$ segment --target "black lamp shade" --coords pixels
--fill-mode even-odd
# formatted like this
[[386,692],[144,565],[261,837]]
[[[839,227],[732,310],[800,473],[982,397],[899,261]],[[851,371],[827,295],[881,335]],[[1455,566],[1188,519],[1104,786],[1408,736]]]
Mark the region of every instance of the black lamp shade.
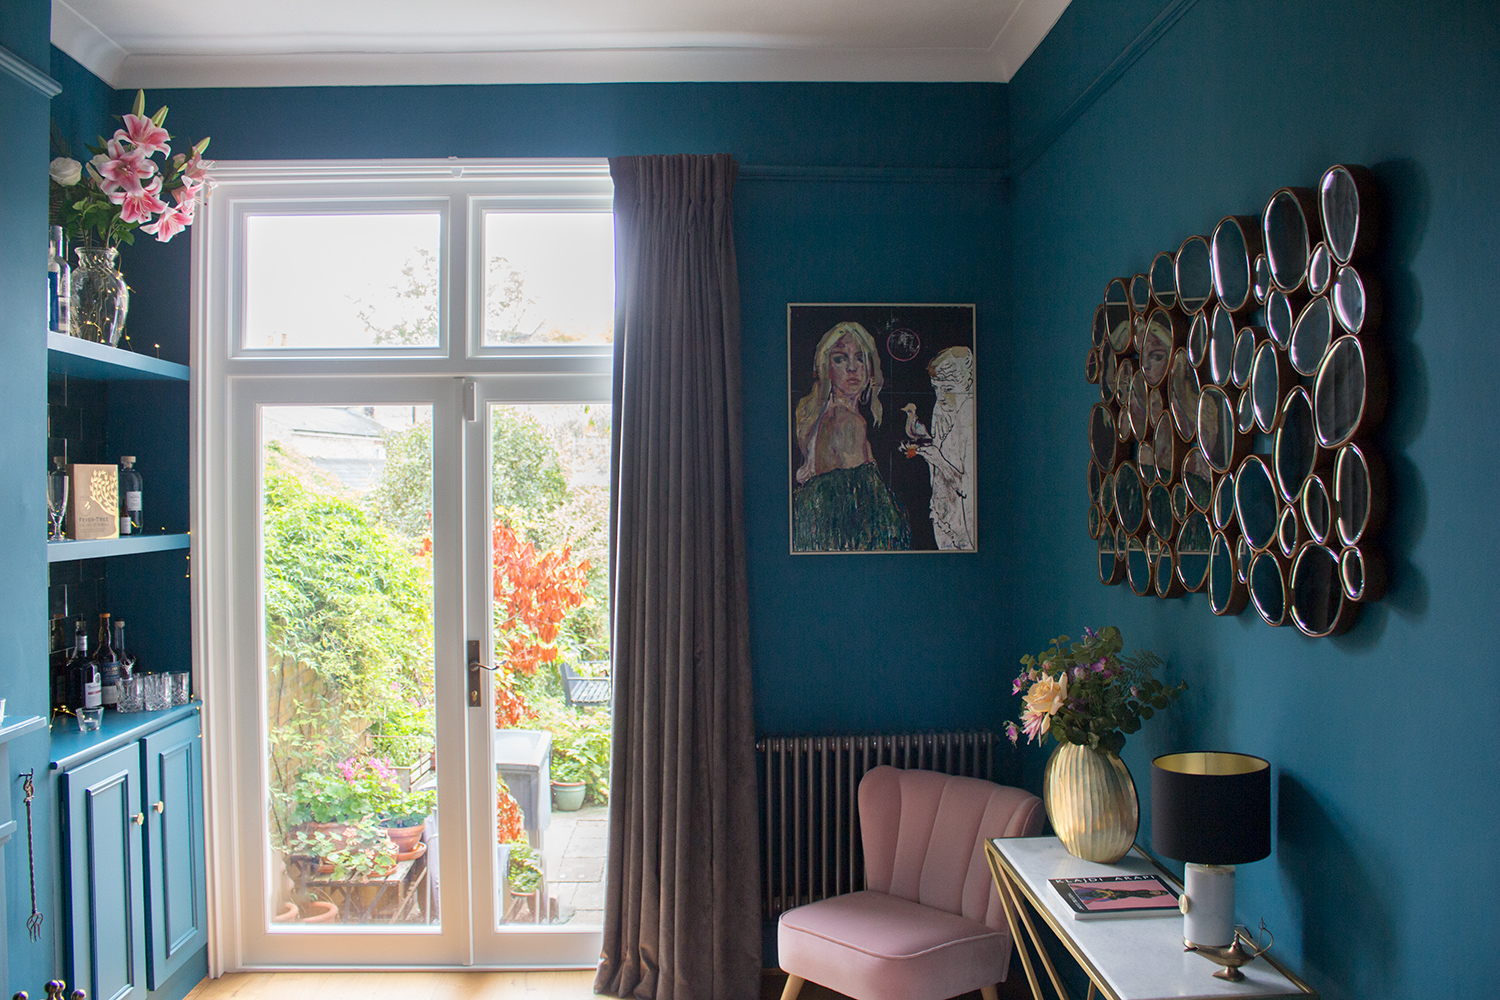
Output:
[[1158,854],[1189,863],[1211,865],[1234,865],[1259,861],[1270,854],[1270,764],[1261,758],[1237,753],[1197,752],[1162,755],[1152,762],[1152,847]]

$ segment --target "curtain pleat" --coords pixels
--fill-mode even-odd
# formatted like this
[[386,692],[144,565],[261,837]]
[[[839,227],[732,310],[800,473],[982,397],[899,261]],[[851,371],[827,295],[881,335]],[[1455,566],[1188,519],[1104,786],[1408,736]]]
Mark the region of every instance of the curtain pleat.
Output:
[[758,995],[761,941],[757,887],[759,862],[742,487],[739,299],[732,223],[733,159],[720,156],[627,157],[610,160],[615,186],[616,263],[611,580],[615,711],[603,955],[594,987],[602,994],[648,1000],[750,1000]]

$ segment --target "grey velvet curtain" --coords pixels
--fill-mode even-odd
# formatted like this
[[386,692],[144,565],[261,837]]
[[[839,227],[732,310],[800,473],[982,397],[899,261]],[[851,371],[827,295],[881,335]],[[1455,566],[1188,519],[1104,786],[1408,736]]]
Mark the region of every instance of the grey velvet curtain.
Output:
[[732,223],[733,159],[722,155],[613,158],[617,282],[614,369],[612,548],[614,735],[603,955],[594,987],[602,994],[655,1000],[750,1000],[757,996],[761,957],[755,776],[742,489],[739,299]]

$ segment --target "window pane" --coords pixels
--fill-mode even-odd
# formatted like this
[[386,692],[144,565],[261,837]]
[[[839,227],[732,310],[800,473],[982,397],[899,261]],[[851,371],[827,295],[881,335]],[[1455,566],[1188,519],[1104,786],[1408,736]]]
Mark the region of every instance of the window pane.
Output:
[[613,216],[608,213],[490,213],[484,216],[485,301],[483,323],[485,345],[605,344],[612,343],[614,312],[614,265]]
[[439,342],[442,215],[434,213],[287,215],[253,215],[246,218],[245,277],[245,321],[242,344],[245,349],[337,349],[383,347],[435,347]]

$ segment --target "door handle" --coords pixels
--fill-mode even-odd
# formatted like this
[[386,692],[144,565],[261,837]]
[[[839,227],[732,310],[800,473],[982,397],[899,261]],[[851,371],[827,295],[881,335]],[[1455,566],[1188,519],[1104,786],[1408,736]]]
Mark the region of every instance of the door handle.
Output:
[[481,707],[482,694],[481,671],[483,667],[480,640],[468,640],[467,647],[468,706],[472,708]]
[[154,811],[159,815],[164,814],[164,801],[159,801],[153,804]]
[[144,825],[145,820],[145,816],[143,812],[139,812],[133,816],[133,822],[138,826]]

